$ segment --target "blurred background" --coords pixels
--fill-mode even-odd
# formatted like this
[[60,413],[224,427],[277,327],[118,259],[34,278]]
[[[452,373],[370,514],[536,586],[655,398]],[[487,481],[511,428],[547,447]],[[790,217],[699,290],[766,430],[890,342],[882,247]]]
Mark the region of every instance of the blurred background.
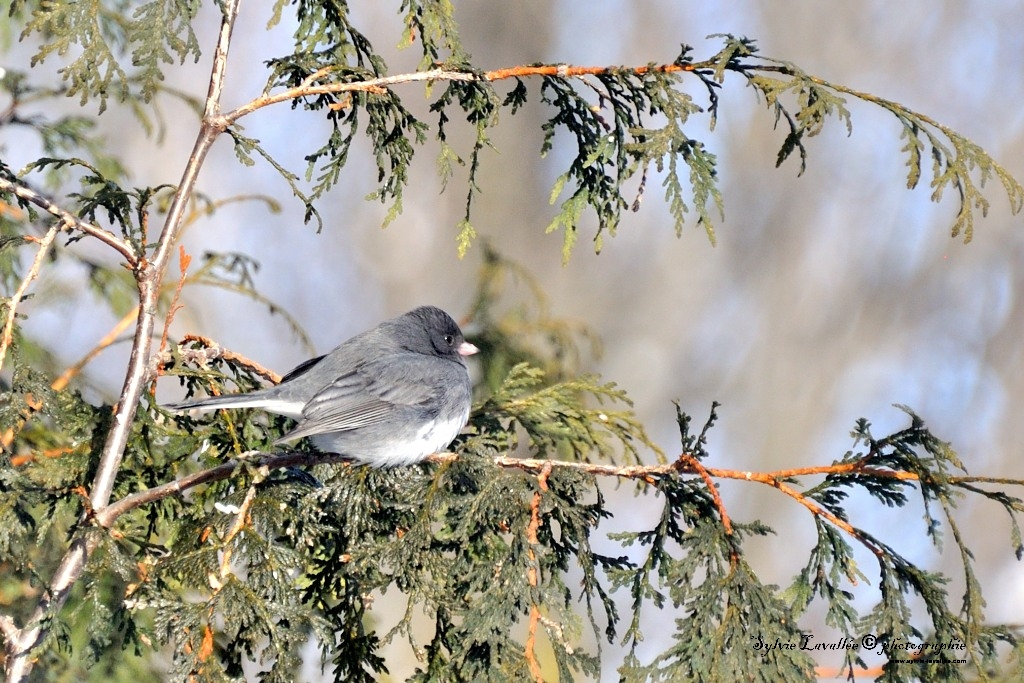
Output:
[[[714,399],[723,403],[710,448],[713,467],[760,470],[827,464],[851,447],[850,431],[859,416],[870,420],[878,437],[909,424],[894,402],[911,406],[938,436],[951,442],[972,474],[1021,477],[1024,436],[1024,235],[997,181],[987,186],[992,208],[968,246],[949,237],[958,199],[951,193],[935,205],[926,184],[908,193],[899,123],[880,109],[852,100],[853,134],[837,120],[808,144],[810,159],[802,177],[797,159],[773,168],[783,132],[773,129],[773,116],[738,77],[726,80],[717,129],[709,133],[706,118],[694,117],[687,132],[718,155],[725,208],[714,248],[695,222],[677,239],[656,178],[650,180],[641,211],[625,215],[616,235],[594,254],[592,216],[586,217],[573,258],[561,265],[561,234],[542,234],[558,208],[549,204],[550,187],[568,158],[564,143],[540,159],[541,125],[551,113],[537,101],[539,84],[530,84],[531,103],[513,117],[506,111],[483,158],[473,224],[495,249],[525,266],[543,283],[552,315],[586,324],[603,340],[603,352],[582,365],[627,389],[650,435],[671,456],[679,446],[673,399],[700,424]],[[686,42],[701,60],[722,44],[707,35],[727,32],[756,39],[763,55],[793,62],[813,75],[902,103],[973,139],[1019,179],[1024,179],[1024,79],[1018,61],[1024,50],[1024,6],[997,0],[812,3],[741,1],[722,4],[648,0],[521,0],[515,3],[455,2],[463,42],[479,67],[489,69],[539,62],[610,66],[672,61]],[[328,221],[321,235],[302,221],[302,208],[270,166],[241,167],[226,137],[218,142],[200,178],[199,189],[214,198],[261,192],[281,200],[279,214],[256,202],[233,204],[191,227],[184,242],[189,253],[239,251],[261,263],[255,284],[268,298],[288,308],[309,334],[313,348],[305,348],[280,317],[241,297],[210,288],[187,289],[172,331],[200,333],[281,373],[383,319],[431,302],[459,317],[468,312],[483,249],[478,242],[461,261],[455,253],[456,225],[464,210],[464,168],[441,194],[432,144],[420,151],[400,217],[381,230],[385,207],[364,200],[375,176],[367,144],[357,145],[340,187],[319,208]],[[814,539],[807,511],[776,491],[725,481],[722,498],[735,520],[762,519],[781,533],[751,545],[751,562],[765,580],[786,586]],[[130,115],[113,109],[100,119],[131,169],[133,186],[176,183],[194,140],[195,118],[181,103],[165,101],[163,144],[147,137]],[[1001,508],[967,499],[959,521],[973,543],[993,622],[1020,622],[1024,590]],[[288,26],[266,33],[267,10],[244,2],[230,58],[226,107],[238,106],[258,94],[265,80],[261,61],[288,49]],[[953,570],[952,597],[962,584],[953,547],[940,552],[925,541],[920,511],[853,501],[850,516],[927,568]],[[246,134],[259,139],[287,167],[300,170],[323,129],[315,116],[277,106],[243,119]],[[38,335],[60,335],[65,361],[74,362],[111,328],[117,317],[78,298],[27,321]],[[416,48],[400,52],[397,3],[353,3],[354,16],[395,73],[414,70],[419,58]],[[641,528],[657,515],[659,501],[631,502],[632,490],[613,492],[611,530]],[[105,352],[89,369],[90,381],[116,395],[124,362],[124,345]],[[201,63],[170,71],[167,84],[199,97],[205,96],[209,47]],[[408,107],[433,125],[421,87],[400,89]],[[18,169],[39,151],[6,141],[10,165]],[[472,132],[455,121],[448,127],[458,150],[468,156]],[[669,628],[647,637],[648,655],[663,649]],[[218,18],[209,12],[200,40],[211,46]],[[606,677],[613,681],[617,652],[606,647]],[[29,50],[15,45],[7,58],[28,60]],[[865,554],[861,568],[874,580],[873,560]],[[83,275],[67,272],[68,292]],[[164,399],[176,397],[177,384],[169,381]]]

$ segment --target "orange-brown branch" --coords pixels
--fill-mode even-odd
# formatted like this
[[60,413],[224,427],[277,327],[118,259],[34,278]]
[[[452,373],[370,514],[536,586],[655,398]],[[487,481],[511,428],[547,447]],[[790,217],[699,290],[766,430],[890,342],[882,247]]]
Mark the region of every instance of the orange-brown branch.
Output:
[[[539,545],[538,532],[541,524],[540,507],[544,491],[548,490],[548,479],[553,469],[550,465],[542,468],[537,477],[539,490],[534,493],[530,509],[531,513],[530,522],[526,530],[528,545],[528,557],[530,561],[527,576],[529,585],[535,589],[539,584],[539,569],[534,547]],[[531,602],[528,633],[524,648],[530,674],[537,683],[543,683],[543,674],[535,650],[537,629],[541,619],[540,606],[535,602]]]
[[[188,268],[191,262],[191,257],[185,250],[184,245],[179,245],[179,275],[172,298],[165,318],[159,346],[158,353],[162,353],[166,350],[170,326],[176,313],[182,306],[178,303],[186,280]],[[156,385],[156,376],[161,375],[162,365],[159,365],[151,387],[151,393],[155,393]]]
[[[243,365],[258,375],[275,384],[281,382],[281,375],[240,354],[225,349],[209,338],[200,335],[188,334],[182,338],[181,344],[189,342],[196,342],[202,346],[201,352],[203,356],[202,362],[217,359],[225,359]],[[169,354],[165,352],[159,355],[161,368],[170,360]]]
[[241,505],[238,509],[234,521],[222,541],[223,548],[218,583],[226,580],[231,571],[232,548],[230,544],[234,537],[246,527],[251,524],[250,510],[256,495],[255,482],[248,490]]
[[884,552],[873,542],[848,523],[822,507],[817,503],[790,486],[779,480],[775,480],[773,486],[781,492],[789,496],[812,512],[816,516],[821,517],[842,530],[852,537],[856,539],[878,556],[883,556]]
[[562,64],[556,65],[524,65],[483,72],[483,79],[492,82],[511,78],[541,76],[556,76],[568,78],[628,71],[637,75],[641,75],[652,72],[662,73],[691,72],[708,66],[703,64],[678,64],[645,65],[630,67],[587,66],[574,66]]
[[138,315],[139,307],[135,306],[118,321],[104,337],[100,339],[90,351],[78,361],[69,367],[50,385],[56,392],[65,389],[72,379],[78,375],[90,361],[111,345],[134,324]]
[[718,489],[711,476],[710,471],[701,464],[699,460],[689,453],[682,453],[675,462],[677,469],[696,472],[704,481],[719,513],[724,529],[728,535],[732,535],[733,531],[731,521],[720,496]]
[[298,85],[275,93],[262,95],[231,111],[217,117],[213,124],[222,131],[246,115],[270,105],[316,95],[361,92],[384,94],[393,86],[418,82],[429,83],[440,81],[482,81],[494,82],[512,78],[542,76],[554,76],[572,78],[621,72],[628,72],[640,75],[653,72],[665,73],[690,72],[711,68],[712,63],[702,63],[646,65],[625,67],[554,65],[524,65],[487,71],[480,73],[447,68],[441,65],[434,69],[349,82],[323,82],[337,67],[330,66],[321,68],[308,76]]
[[[801,476],[840,474],[853,474],[906,481],[915,481],[921,479],[916,473],[872,467],[862,461],[840,464],[764,472],[756,472],[704,467],[692,457],[688,458],[683,454],[673,463],[666,465],[640,466],[621,466],[588,463],[514,458],[505,456],[495,459],[500,466],[519,468],[536,473],[546,468],[567,467],[599,475],[650,481],[653,477],[680,474],[695,474],[703,478],[722,518],[723,525],[731,533],[731,523],[723,503],[714,484],[713,479],[732,479],[757,482],[774,488],[790,497],[816,515],[851,536],[877,555],[882,551],[855,528],[791,486],[785,483],[786,479]],[[971,477],[953,478],[948,479],[952,483],[971,481]]]

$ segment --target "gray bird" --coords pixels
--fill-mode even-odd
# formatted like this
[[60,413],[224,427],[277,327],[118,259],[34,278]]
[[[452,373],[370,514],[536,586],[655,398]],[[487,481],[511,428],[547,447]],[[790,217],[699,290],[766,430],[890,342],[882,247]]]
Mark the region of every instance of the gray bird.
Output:
[[317,450],[345,455],[357,462],[378,467],[410,465],[446,448],[467,423],[471,405],[471,384],[464,357],[478,352],[478,348],[466,341],[458,325],[447,313],[433,306],[422,306],[349,339],[327,354],[302,363],[286,375],[277,386],[246,393],[195,399],[167,406],[173,410],[237,408],[256,408],[298,419],[296,427],[276,442],[280,444],[309,436]]

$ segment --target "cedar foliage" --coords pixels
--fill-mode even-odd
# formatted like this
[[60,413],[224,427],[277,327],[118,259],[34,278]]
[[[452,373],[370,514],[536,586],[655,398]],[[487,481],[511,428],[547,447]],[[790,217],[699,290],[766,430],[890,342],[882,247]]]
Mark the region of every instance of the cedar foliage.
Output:
[[[165,69],[214,53],[194,33],[200,2],[13,2],[10,17],[37,49],[29,71],[8,70],[1,83],[9,106],[0,126],[21,127],[37,136],[44,155],[18,171],[0,159],[0,277],[3,319],[0,484],[0,618],[8,680],[89,680],[288,681],[296,679],[302,644],[313,638],[334,681],[377,680],[389,671],[382,647],[406,639],[417,656],[413,681],[594,680],[613,667],[622,680],[807,681],[815,678],[813,650],[777,645],[806,642],[800,623],[813,604],[824,605],[826,624],[851,642],[876,633],[879,648],[846,649],[833,664],[849,676],[871,666],[884,681],[1010,679],[1020,675],[1020,629],[988,623],[968,541],[956,523],[955,506],[965,496],[985,497],[1008,514],[1017,558],[1024,554],[1018,522],[1024,503],[1005,489],[1015,483],[968,476],[953,450],[907,409],[908,428],[877,438],[866,420],[856,421],[849,452],[804,473],[741,473],[715,469],[707,443],[717,405],[699,430],[679,411],[680,446],[669,459],[650,443],[620,388],[575,370],[587,333],[549,316],[538,283],[486,246],[473,310],[484,366],[470,427],[445,454],[423,465],[383,471],[345,465],[302,444],[285,454],[271,450],[287,421],[247,410],[196,417],[165,412],[144,388],[176,376],[189,392],[248,390],[273,376],[201,337],[163,345],[160,326],[171,317],[181,288],[201,283],[230,289],[288,315],[254,289],[254,262],[244,254],[205,254],[195,269],[182,251],[180,274],[167,272],[184,224],[232,199],[204,197],[193,184],[209,143],[226,133],[242,163],[274,167],[318,228],[324,228],[316,203],[340,182],[357,138],[370,140],[377,172],[374,199],[389,206],[387,222],[399,215],[411,162],[432,136],[446,183],[460,164],[468,168],[465,213],[457,228],[459,254],[480,241],[472,222],[477,172],[500,114],[543,103],[553,113],[543,127],[543,155],[559,136],[573,140],[576,151],[550,191],[556,210],[547,230],[563,232],[563,258],[568,260],[591,213],[597,251],[639,201],[651,169],[658,171],[677,234],[691,215],[713,241],[724,203],[717,185],[717,159],[693,133],[696,122],[716,123],[719,89],[739,83],[751,86],[784,136],[776,162],[807,161],[809,140],[833,120],[852,127],[849,99],[862,100],[893,114],[900,126],[909,188],[927,177],[937,201],[951,188],[960,203],[951,234],[971,240],[977,214],[987,212],[986,181],[997,179],[1015,212],[1024,204],[1024,188],[973,142],[900,104],[813,77],[791,63],[762,56],[752,39],[712,35],[706,58],[685,44],[672,61],[635,67],[584,68],[538,64],[481,72],[459,44],[453,6],[446,1],[401,2],[402,42],[423,52],[418,72],[395,75],[352,20],[347,2],[275,2],[268,26],[295,25],[293,51],[266,61],[266,88],[240,108],[221,113],[222,60],[213,58],[211,99],[164,88]],[[81,365],[59,375],[52,343],[24,335],[19,305],[62,261],[81,265],[97,298],[137,331],[123,395],[100,407],[84,398]],[[183,96],[200,115],[196,150],[182,176],[155,187],[125,186],[127,160],[111,157],[93,131],[93,114],[22,116],[25,107],[67,96],[98,109],[127,106],[152,135],[160,133],[159,99]],[[808,508],[818,536],[804,567],[786,587],[764,584],[743,553],[746,540],[775,533],[759,522],[731,520],[713,482],[726,477],[771,485]],[[854,495],[899,508],[920,500],[926,513],[924,531],[937,546],[947,529],[962,558],[965,588],[960,596],[948,594],[949,577],[924,570],[855,524],[844,507]],[[328,133],[307,151],[304,174],[281,166],[238,122],[253,110],[286,104],[324,117]],[[604,497],[608,486],[623,481],[662,510],[655,526],[610,535],[622,551],[606,555],[603,522],[618,513]],[[639,648],[654,609],[675,616],[675,630],[666,650],[649,658]],[[970,664],[906,662],[905,643],[964,645],[944,655]],[[502,293],[508,277],[527,281],[534,300],[510,311]],[[402,102],[426,82],[434,121],[418,120]],[[475,139],[469,151],[455,149],[447,133],[456,125],[470,125]],[[398,594],[406,609],[399,615],[377,613],[373,601]],[[97,240],[111,250],[106,260],[76,248],[79,240]],[[237,1],[213,6],[228,29],[236,22]],[[36,77],[60,58],[59,87]],[[870,610],[856,608],[865,583],[877,592]],[[601,657],[604,642],[625,648],[619,663]],[[855,546],[869,549],[874,567],[854,562]],[[682,89],[699,83],[702,100]],[[216,47],[226,57],[227,30]]]

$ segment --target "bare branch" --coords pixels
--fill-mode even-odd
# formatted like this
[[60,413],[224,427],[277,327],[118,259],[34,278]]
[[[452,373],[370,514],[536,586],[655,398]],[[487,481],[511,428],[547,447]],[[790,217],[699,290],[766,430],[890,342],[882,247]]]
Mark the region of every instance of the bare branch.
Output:
[[181,225],[183,216],[200,170],[211,145],[221,131],[213,122],[219,110],[219,98],[223,88],[228,50],[240,0],[222,3],[223,18],[215,53],[204,117],[197,139],[170,207],[152,259],[140,267],[137,275],[140,292],[140,310],[128,369],[120,400],[114,415],[113,426],[105,443],[91,493],[91,502],[95,510],[104,507],[109,500],[115,477],[120,465],[131,424],[144,388],[150,378],[149,356],[154,332],[160,286]]
[[9,301],[6,316],[0,336],[0,368],[2,368],[9,347],[13,340],[13,334],[18,307],[26,293],[31,282],[36,279],[51,245],[64,224],[64,221],[57,221],[40,239],[28,238],[38,243],[38,251],[28,271]]
[[[141,506],[181,493],[200,485],[226,479],[244,462],[258,468],[276,469],[299,465],[309,465],[346,462],[348,458],[335,454],[327,454],[292,452],[269,454],[253,451],[242,454],[239,458],[206,470],[199,471],[170,482],[147,489],[128,496],[97,511],[94,517],[97,524],[104,527],[109,527],[122,515]],[[454,454],[441,454],[439,455],[454,458]]]
[[[137,508],[173,495],[181,494],[194,487],[229,478],[243,462],[257,468],[277,469],[294,466],[304,466],[350,462],[347,457],[336,454],[293,452],[273,453],[249,451],[235,459],[214,467],[187,475],[179,479],[137,492],[95,511],[94,521],[101,526],[109,527],[122,515]],[[534,459],[499,456],[493,460],[498,466],[519,469],[540,475],[561,468],[575,469],[589,473],[631,479],[648,479],[659,476],[670,476],[677,473],[686,473],[686,468],[673,464],[647,466],[619,466],[583,462]],[[451,463],[459,457],[456,453],[438,453],[427,457],[425,461],[437,463]],[[731,473],[733,478],[745,478],[744,474],[727,470],[707,470],[714,476]]]
[[[151,378],[150,354],[153,341],[161,282],[181,228],[183,217],[202,165],[211,146],[223,129],[219,115],[219,99],[223,89],[228,51],[240,0],[226,0],[218,5],[222,11],[222,22],[214,57],[205,111],[198,136],[173,199],[151,260],[140,259],[115,237],[101,230],[97,237],[117,248],[129,258],[139,287],[139,313],[123,386],[103,448],[89,497],[89,504],[93,510],[100,511],[107,507],[122,460],[135,415],[144,390]],[[8,642],[7,681],[25,681],[34,665],[29,654],[42,635],[47,614],[60,608],[66,601],[97,541],[94,534],[76,539],[62,559],[50,582],[46,597],[39,602],[16,639]],[[71,216],[75,226],[79,228],[79,221]],[[92,226],[84,232],[93,234]]]

